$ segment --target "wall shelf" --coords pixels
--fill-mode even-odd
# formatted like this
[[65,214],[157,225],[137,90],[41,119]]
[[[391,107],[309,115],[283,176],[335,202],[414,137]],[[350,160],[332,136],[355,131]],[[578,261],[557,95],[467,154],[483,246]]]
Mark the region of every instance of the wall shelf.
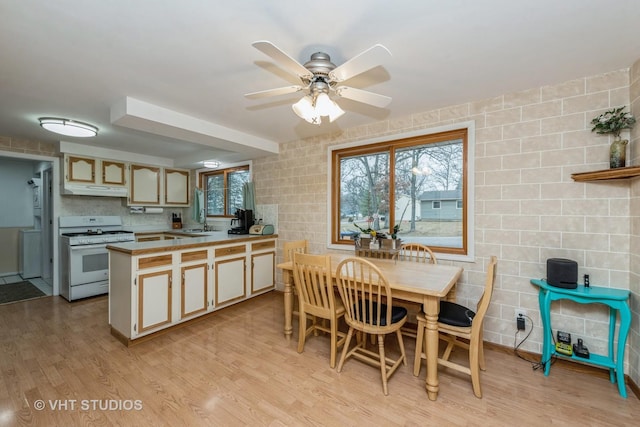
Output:
[[577,182],[581,182],[602,180],[623,179],[628,179],[640,176],[640,166],[630,166],[628,167],[609,169],[579,173],[575,173],[571,175],[572,179]]

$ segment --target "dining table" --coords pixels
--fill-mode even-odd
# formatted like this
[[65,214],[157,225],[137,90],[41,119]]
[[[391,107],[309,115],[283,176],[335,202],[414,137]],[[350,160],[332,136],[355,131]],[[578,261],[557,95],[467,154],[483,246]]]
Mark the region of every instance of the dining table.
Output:
[[[426,354],[426,391],[430,400],[436,400],[439,388],[438,371],[439,338],[438,329],[438,320],[440,300],[445,298],[450,299],[455,292],[455,286],[463,271],[461,267],[450,265],[421,263],[409,261],[398,261],[394,259],[367,259],[379,268],[386,278],[390,286],[393,298],[400,300],[422,304],[426,321],[426,329],[425,338],[427,343]],[[293,262],[289,261],[276,265],[283,272],[284,292],[284,332],[286,339],[290,340],[293,330],[292,324],[293,308]],[[336,277],[335,269],[340,262],[348,258],[355,257],[354,253],[331,253],[332,277]]]

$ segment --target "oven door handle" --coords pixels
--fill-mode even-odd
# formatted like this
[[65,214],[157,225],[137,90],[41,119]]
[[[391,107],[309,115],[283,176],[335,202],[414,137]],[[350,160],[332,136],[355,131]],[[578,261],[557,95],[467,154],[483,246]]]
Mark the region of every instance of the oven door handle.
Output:
[[103,248],[106,249],[107,243],[100,243],[100,244],[80,245],[73,246],[69,246],[70,250],[73,251],[78,251],[90,249],[99,249]]

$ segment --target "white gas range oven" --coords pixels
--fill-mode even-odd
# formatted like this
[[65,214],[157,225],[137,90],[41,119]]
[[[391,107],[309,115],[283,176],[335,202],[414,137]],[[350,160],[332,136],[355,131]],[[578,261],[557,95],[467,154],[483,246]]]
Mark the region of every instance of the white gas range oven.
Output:
[[60,295],[70,301],[97,295],[108,293],[108,251],[105,247],[111,243],[136,241],[133,232],[122,230],[122,219],[118,216],[65,216],[59,218],[61,265],[61,278]]

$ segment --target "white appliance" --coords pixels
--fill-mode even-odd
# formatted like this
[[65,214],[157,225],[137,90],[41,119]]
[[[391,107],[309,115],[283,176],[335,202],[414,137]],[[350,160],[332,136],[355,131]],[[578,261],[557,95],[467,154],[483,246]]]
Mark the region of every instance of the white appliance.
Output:
[[20,242],[19,265],[20,273],[23,279],[35,278],[41,276],[41,253],[42,251],[41,236],[42,231],[38,229],[25,229],[19,231]]
[[108,267],[109,263],[107,245],[116,242],[130,242],[135,241],[134,233],[122,230],[122,222],[120,216],[67,216],[59,218],[59,223],[61,251],[61,279],[60,294],[69,301],[108,293]]
[[112,186],[89,184],[71,184],[66,182],[65,181],[62,194],[96,196],[115,197],[128,197],[128,189],[125,187]]

